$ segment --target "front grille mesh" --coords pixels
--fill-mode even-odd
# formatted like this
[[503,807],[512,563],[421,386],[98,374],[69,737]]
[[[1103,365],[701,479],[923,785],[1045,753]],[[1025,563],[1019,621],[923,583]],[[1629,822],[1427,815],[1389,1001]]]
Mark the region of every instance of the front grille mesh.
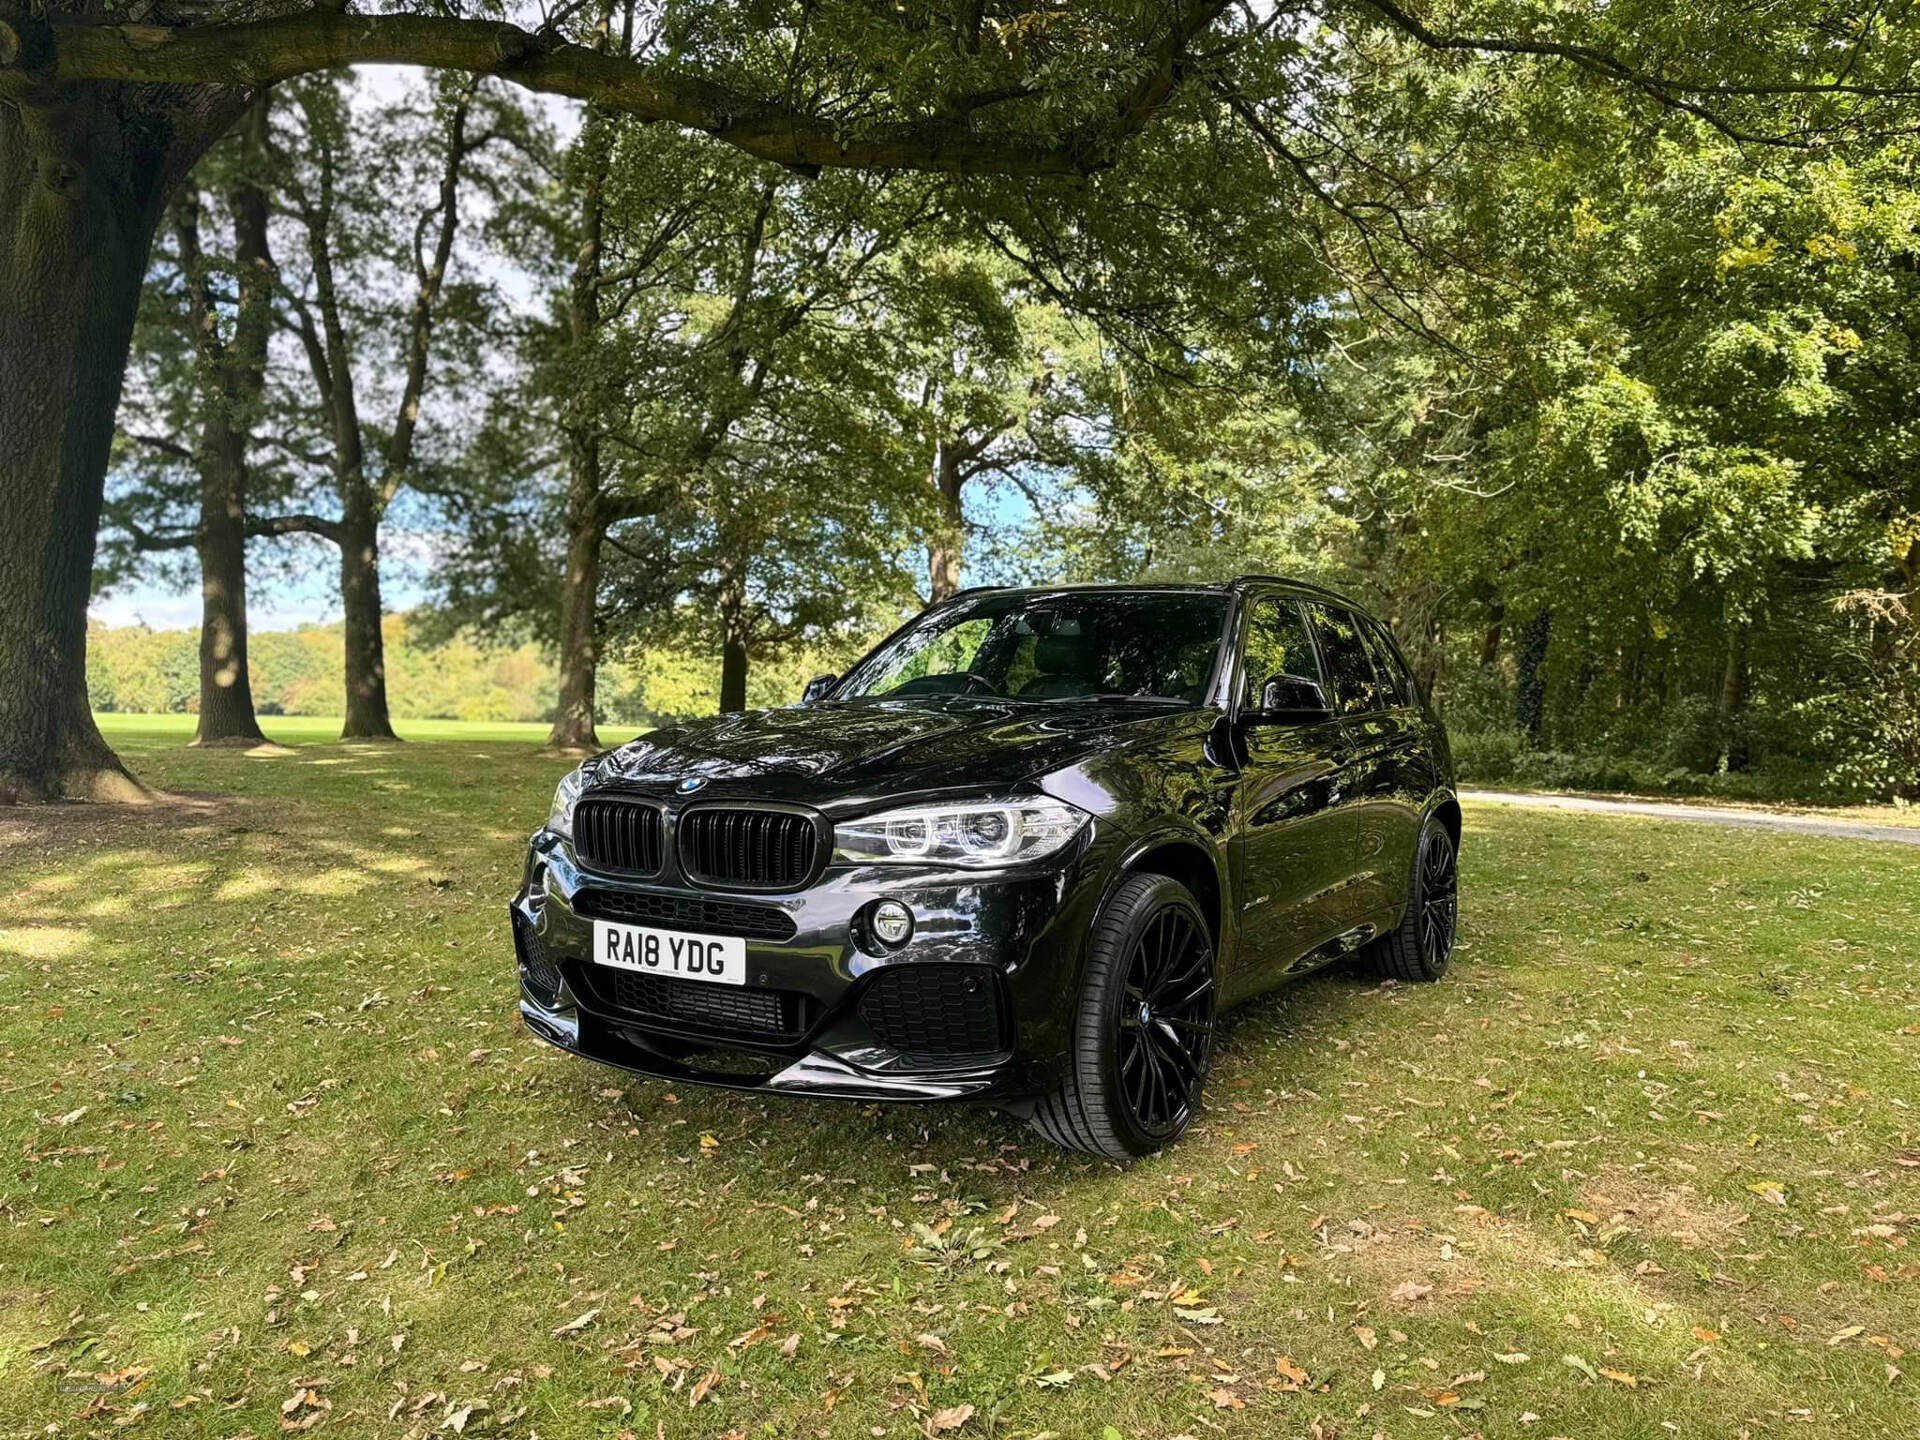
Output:
[[577,916],[775,942],[791,939],[797,931],[791,915],[770,906],[716,900],[690,894],[670,894],[585,888],[575,892],[570,903]]
[[780,991],[712,985],[593,966],[592,983],[608,1005],[640,1017],[700,1027],[713,1032],[746,1037],[775,1039],[796,1037],[804,1028],[799,997]]
[[591,797],[576,802],[573,824],[575,852],[585,864],[597,869],[647,875],[657,874],[663,863],[663,848],[660,812],[655,806],[619,798]]
[[883,1045],[902,1051],[918,1062],[956,1062],[994,1057],[1007,1048],[999,988],[990,972],[979,966],[907,963],[880,970],[870,981],[859,1002],[859,1013]]
[[813,821],[805,815],[774,810],[703,807],[684,812],[678,821],[676,842],[681,867],[694,882],[764,889],[798,889],[812,877],[818,857],[819,836]]
[[549,1005],[557,998],[561,983],[561,975],[548,954],[544,943],[534,926],[516,912],[513,921],[523,975],[529,989],[536,998]]

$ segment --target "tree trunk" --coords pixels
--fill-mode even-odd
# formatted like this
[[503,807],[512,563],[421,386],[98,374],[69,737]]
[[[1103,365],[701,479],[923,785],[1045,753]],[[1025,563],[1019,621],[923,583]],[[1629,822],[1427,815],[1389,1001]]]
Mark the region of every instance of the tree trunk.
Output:
[[[231,195],[239,290],[235,330],[230,347],[207,356],[215,375],[215,393],[201,437],[199,459],[201,488],[198,541],[203,609],[199,646],[200,701],[195,745],[265,743],[252,698],[248,654],[245,552],[250,461],[248,449],[254,412],[264,387],[274,277],[268,243],[268,199],[253,177],[265,154],[268,94],[260,93],[245,124],[246,168]],[[197,268],[198,242],[196,216],[182,225],[182,263]],[[211,345],[212,298],[201,288],[193,316],[196,327],[209,327],[201,342]]]
[[1493,666],[1498,659],[1505,611],[1503,604],[1495,603],[1489,607],[1488,620],[1483,634],[1479,662],[1482,668]]
[[964,539],[962,493],[964,481],[958,458],[944,442],[937,453],[933,479],[939,496],[944,529],[929,544],[930,600],[936,603],[948,598],[958,590]]
[[201,569],[202,617],[199,645],[199,715],[194,744],[263,743],[266,738],[258,725],[250,685],[247,650],[245,547],[245,499],[247,468],[244,440],[231,426],[221,422],[220,450],[204,452],[200,458],[201,508],[197,547]]
[[1743,736],[1738,733],[1738,720],[1745,707],[1749,685],[1749,627],[1743,623],[1730,627],[1727,654],[1720,695],[1721,769],[1725,771],[1744,769],[1748,761],[1747,747]]
[[[598,395],[584,383],[576,389],[567,408],[566,430],[569,440],[569,484],[566,511],[568,549],[562,578],[558,705],[547,743],[552,750],[599,750],[596,724],[598,579],[608,517],[603,501]],[[581,238],[571,279],[569,340],[572,355],[586,368],[600,322],[599,294],[602,275],[603,188],[610,138],[606,122],[597,111],[588,111],[579,145],[584,170],[581,194]]]
[[364,484],[347,486],[343,494],[344,513],[338,528],[345,656],[346,714],[342,740],[396,740],[389,717],[384,666],[377,523],[371,496]]
[[585,437],[593,447],[592,472],[596,478],[589,493],[576,475],[569,497],[567,520],[568,544],[561,600],[559,701],[547,744],[550,749],[596,751],[601,748],[596,729],[597,644],[596,623],[598,581],[604,532],[597,495],[598,451],[597,437]]
[[1544,609],[1535,614],[1522,629],[1516,648],[1517,681],[1515,703],[1515,722],[1530,744],[1537,745],[1543,734],[1545,710],[1545,665],[1551,633],[1551,611]]
[[722,665],[719,701],[720,713],[742,712],[747,707],[746,688],[749,660],[745,579],[742,573],[729,575],[724,582],[720,608],[722,628]]
[[1900,563],[1906,587],[1905,602],[1911,637],[1920,643],[1920,538],[1915,538]]
[[0,515],[0,794],[0,802],[59,799],[130,800],[146,794],[121,766],[91,718],[86,681],[86,624],[95,542],[114,422],[145,267],[161,208],[163,176],[152,152],[153,140],[124,122],[122,86],[98,86],[42,104],[0,92]]

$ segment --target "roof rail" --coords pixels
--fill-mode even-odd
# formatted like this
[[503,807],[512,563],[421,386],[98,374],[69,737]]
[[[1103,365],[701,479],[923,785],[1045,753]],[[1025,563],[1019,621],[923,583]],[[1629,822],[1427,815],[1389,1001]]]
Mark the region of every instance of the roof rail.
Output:
[[1358,605],[1349,596],[1322,585],[1292,577],[1266,574],[1242,574],[1231,582],[1234,587],[1243,587],[1256,584],[1279,584],[1291,589],[1324,597],[1348,605]]

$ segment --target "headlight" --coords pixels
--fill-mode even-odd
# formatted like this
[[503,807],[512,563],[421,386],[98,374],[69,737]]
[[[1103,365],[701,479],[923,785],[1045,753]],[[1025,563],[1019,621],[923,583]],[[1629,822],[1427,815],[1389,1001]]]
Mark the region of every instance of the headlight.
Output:
[[836,824],[836,859],[856,863],[910,863],[984,868],[1036,860],[1059,851],[1077,835],[1087,821],[1088,815],[1072,806],[1046,797],[941,804],[899,809]]
[[563,777],[555,792],[546,824],[546,830],[571,840],[574,805],[585,786],[585,778],[582,770],[577,768]]

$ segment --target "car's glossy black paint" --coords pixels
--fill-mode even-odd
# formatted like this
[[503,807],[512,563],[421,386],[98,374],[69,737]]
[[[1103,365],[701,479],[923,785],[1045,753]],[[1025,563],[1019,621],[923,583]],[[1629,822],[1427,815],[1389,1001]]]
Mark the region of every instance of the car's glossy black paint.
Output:
[[[1234,598],[1221,653],[1199,709],[1096,700],[1037,703],[981,698],[837,701],[718,717],[651,734],[588,763],[588,793],[626,792],[654,799],[666,814],[668,865],[653,881],[593,873],[566,842],[544,830],[534,836],[514,910],[526,1023],[543,1039],[606,1063],[678,1080],[854,1098],[990,1098],[1014,1104],[1053,1086],[1066,1059],[1088,934],[1107,896],[1139,869],[1174,875],[1193,892],[1214,928],[1221,1004],[1232,1004],[1326,963],[1396,924],[1406,900],[1421,824],[1436,813],[1458,837],[1458,811],[1444,730],[1424,703],[1301,724],[1263,724],[1237,713],[1244,618],[1254,599],[1275,594],[1347,602],[1291,582],[1250,578],[1220,588]],[[723,1036],[612,1009],[599,999],[588,972],[591,925],[573,909],[582,887],[684,895],[692,888],[672,862],[676,818],[691,806],[749,800],[803,806],[831,823],[926,798],[1049,793],[1094,817],[1066,852],[1027,866],[992,870],[831,864],[806,888],[778,895],[713,892],[716,900],[778,907],[796,926],[790,941],[748,943],[748,984],[810,996],[808,1032],[790,1044]],[[959,1068],[935,1069],[879,1045],[859,1014],[861,987],[886,966],[966,963],[1004,996],[1012,1030],[1005,1053]],[[913,938],[892,952],[860,932],[858,913],[880,896],[904,901],[917,917]],[[563,983],[552,998],[526,979],[531,937],[555,963]]]

